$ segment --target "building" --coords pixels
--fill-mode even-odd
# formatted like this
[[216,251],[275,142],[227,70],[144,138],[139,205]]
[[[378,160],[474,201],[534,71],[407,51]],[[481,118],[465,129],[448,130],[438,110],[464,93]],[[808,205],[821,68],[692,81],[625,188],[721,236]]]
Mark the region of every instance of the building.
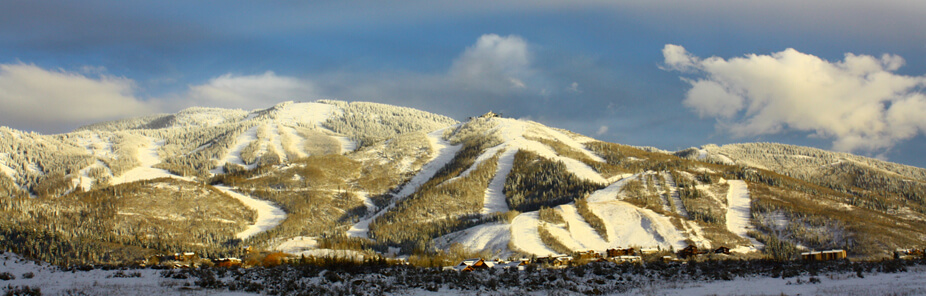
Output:
[[677,254],[679,258],[686,259],[702,254],[703,252],[700,251],[697,246],[691,245],[689,245],[689,246],[681,250]]
[[469,271],[482,270],[489,269],[496,264],[491,264],[480,258],[476,258],[474,259],[468,259],[463,261],[454,268],[454,270],[463,271]]
[[616,248],[618,249],[610,249],[606,250],[606,253],[607,257],[628,256],[634,256],[636,255],[636,251],[632,248],[628,248],[624,249]]
[[817,251],[805,252],[801,253],[802,260],[809,261],[829,261],[833,260],[846,259],[847,255],[846,251],[841,249],[835,249],[837,250]]

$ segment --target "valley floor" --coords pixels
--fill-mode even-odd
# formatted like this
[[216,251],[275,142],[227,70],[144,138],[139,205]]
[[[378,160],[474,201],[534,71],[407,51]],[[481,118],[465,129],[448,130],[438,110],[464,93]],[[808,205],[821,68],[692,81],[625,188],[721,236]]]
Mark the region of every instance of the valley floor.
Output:
[[[683,265],[640,267],[608,265],[526,271],[437,272],[432,269],[404,267],[360,266],[329,269],[311,266],[281,266],[270,268],[240,269],[165,270],[145,269],[105,270],[101,269],[65,271],[55,267],[22,259],[17,255],[7,252],[0,255],[0,292],[9,295],[24,291],[25,287],[38,288],[43,295],[230,295],[311,293],[315,295],[547,295],[579,295],[598,292],[609,295],[926,295],[926,265],[914,262],[836,263],[817,266],[800,265],[778,266],[783,272],[802,270],[784,278],[767,275],[734,275],[726,272],[735,270],[734,264],[705,263],[692,267]],[[807,271],[816,268],[821,271],[812,277]]]

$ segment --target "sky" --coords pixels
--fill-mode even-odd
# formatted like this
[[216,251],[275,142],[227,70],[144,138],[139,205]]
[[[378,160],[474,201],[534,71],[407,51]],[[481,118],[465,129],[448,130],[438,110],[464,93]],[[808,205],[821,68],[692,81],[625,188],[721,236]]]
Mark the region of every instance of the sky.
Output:
[[674,150],[703,145],[761,141],[786,143],[854,153],[926,168],[926,14],[925,1],[790,0],[772,1],[711,0],[701,1],[546,1],[94,1],[0,0],[0,125],[47,134],[66,132],[88,123],[149,114],[174,112],[193,106],[253,109],[269,107],[279,102],[330,99],[377,102],[417,108],[463,120],[490,110],[585,134],[605,141]]

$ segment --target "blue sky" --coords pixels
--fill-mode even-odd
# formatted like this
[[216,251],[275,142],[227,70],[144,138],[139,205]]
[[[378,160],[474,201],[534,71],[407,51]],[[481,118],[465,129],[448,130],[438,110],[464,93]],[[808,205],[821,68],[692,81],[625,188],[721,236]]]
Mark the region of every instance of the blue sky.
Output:
[[194,105],[250,109],[264,108],[285,100],[307,101],[326,98],[378,102],[413,107],[462,119],[492,110],[593,136],[606,141],[674,150],[714,143],[769,141],[848,151],[926,168],[926,97],[922,96],[926,78],[926,4],[921,1],[732,1],[405,1],[397,4],[378,1],[30,1],[0,1],[0,125],[46,133],[65,132],[83,124],[123,117],[176,111]]

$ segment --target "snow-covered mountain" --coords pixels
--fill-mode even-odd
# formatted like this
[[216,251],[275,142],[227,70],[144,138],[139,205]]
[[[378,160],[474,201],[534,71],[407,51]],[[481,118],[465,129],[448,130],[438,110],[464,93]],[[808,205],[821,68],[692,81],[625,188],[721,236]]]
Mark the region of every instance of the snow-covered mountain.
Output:
[[779,144],[712,145],[670,153],[610,143],[530,121],[500,117],[492,112],[463,121],[409,108],[361,102],[320,101],[303,103],[289,102],[254,111],[203,108],[89,125],[67,134],[41,135],[0,127],[0,210],[11,218],[0,223],[0,246],[53,262],[117,262],[157,252],[191,250],[204,254],[232,254],[245,245],[297,254],[424,252],[451,250],[497,256],[557,254],[624,247],[678,249],[692,244],[704,247],[726,246],[741,253],[764,252],[773,256],[788,256],[800,249],[847,248],[853,256],[881,256],[897,247],[919,246],[926,238],[926,170],[853,155]]

